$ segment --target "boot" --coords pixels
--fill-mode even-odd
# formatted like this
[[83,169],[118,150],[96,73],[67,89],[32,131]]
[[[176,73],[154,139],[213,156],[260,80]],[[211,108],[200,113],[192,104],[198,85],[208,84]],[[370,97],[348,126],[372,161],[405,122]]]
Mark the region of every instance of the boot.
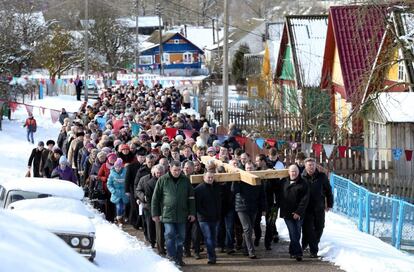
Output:
[[124,220],[122,216],[117,216],[117,223],[119,228],[122,228],[124,223]]

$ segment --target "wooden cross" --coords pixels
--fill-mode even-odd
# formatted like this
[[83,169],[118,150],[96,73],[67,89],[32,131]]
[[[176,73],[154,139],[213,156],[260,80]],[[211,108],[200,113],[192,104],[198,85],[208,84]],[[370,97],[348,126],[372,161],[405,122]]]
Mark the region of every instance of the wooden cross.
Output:
[[[227,163],[224,163],[214,157],[206,156],[202,156],[201,161],[206,165],[212,161],[213,161],[216,167],[222,166],[226,169],[226,173],[215,173],[214,178],[216,182],[228,182],[241,181],[247,183],[251,185],[260,185],[262,179],[264,180],[269,179],[284,178],[288,176],[288,169],[279,170],[267,169],[269,170],[251,171],[245,171],[235,167]],[[192,184],[197,184],[203,182],[203,175],[192,175],[190,178]]]

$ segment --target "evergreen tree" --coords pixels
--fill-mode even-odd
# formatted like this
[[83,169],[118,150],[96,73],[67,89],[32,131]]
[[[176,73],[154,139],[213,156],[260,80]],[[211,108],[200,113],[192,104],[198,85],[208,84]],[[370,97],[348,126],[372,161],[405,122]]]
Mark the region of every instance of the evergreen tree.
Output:
[[236,51],[232,65],[232,78],[234,83],[239,84],[245,84],[244,67],[244,55],[250,53],[250,50],[247,44],[241,44],[238,50]]

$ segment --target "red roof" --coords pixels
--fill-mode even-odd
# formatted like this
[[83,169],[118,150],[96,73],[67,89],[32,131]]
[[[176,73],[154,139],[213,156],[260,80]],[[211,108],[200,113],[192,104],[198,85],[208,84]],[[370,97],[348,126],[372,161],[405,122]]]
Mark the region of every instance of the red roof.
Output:
[[385,20],[386,8],[378,6],[338,6],[330,8],[328,26],[328,30],[326,42],[323,68],[322,73],[323,77],[322,84],[322,88],[328,88],[332,73],[332,67],[334,55],[334,46],[336,45],[338,51],[345,91],[344,96],[349,101],[353,94],[358,91],[362,95],[369,73],[372,68],[375,59],[386,27]]

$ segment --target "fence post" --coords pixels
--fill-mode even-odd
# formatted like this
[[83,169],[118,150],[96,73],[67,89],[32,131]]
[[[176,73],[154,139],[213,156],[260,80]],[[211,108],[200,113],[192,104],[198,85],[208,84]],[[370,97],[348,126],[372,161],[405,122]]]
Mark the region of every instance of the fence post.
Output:
[[405,204],[401,199],[399,202],[400,207],[399,208],[399,214],[398,218],[399,218],[398,222],[397,237],[396,241],[395,246],[397,249],[400,249],[401,245],[402,236],[402,232],[404,221],[404,208]]
[[396,247],[396,239],[398,234],[396,230],[397,230],[397,226],[398,204],[400,204],[400,202],[394,199],[393,201],[392,199],[392,245],[395,245]]
[[361,232],[363,229],[363,197],[364,191],[361,187],[359,190],[359,208],[358,206],[359,212],[358,228]]
[[366,195],[365,215],[366,216],[365,221],[366,226],[365,224],[364,232],[369,233],[370,233],[370,209],[371,195],[369,191],[365,191]]

